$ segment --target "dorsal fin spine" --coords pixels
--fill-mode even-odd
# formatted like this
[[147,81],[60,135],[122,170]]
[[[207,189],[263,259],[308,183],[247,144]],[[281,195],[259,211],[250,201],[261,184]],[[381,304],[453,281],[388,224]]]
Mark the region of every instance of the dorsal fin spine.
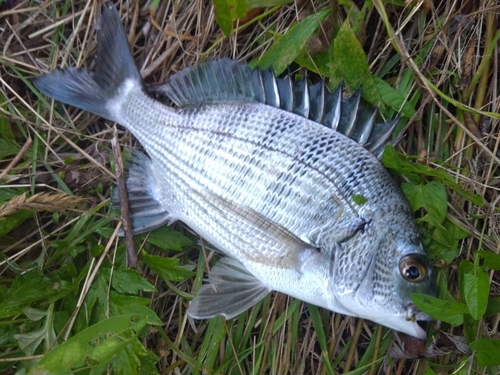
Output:
[[272,68],[268,68],[268,69],[262,72],[263,76],[263,80],[264,90],[266,94],[266,104],[270,105],[277,108],[280,108],[280,102],[278,84],[277,86],[276,78],[273,73]]
[[265,93],[263,89],[262,76],[262,75],[258,69],[254,69],[251,74],[252,80],[252,82],[253,94],[257,102],[265,103]]
[[315,96],[316,100],[310,100],[310,107],[309,118],[314,121],[319,123],[323,123],[324,118],[325,104],[325,83],[323,79],[315,84],[309,87],[309,94],[310,98]]
[[309,119],[310,102],[309,93],[309,86],[305,77],[298,81],[292,81],[293,105],[292,112]]
[[178,107],[234,102],[261,103],[288,111],[322,124],[351,138],[359,143],[374,154],[378,155],[389,140],[395,125],[393,121],[378,124],[374,123],[377,110],[366,110],[360,107],[361,87],[348,99],[342,100],[342,83],[332,92],[328,91],[323,81],[309,87],[306,77],[298,81],[293,80],[289,73],[285,78],[276,78],[271,68],[261,71],[257,69],[252,70],[245,64],[240,64],[236,61],[226,58],[200,64],[192,68],[186,69],[172,76],[165,84],[158,86],[151,90],[168,97]]
[[325,93],[325,111],[323,123],[334,130],[337,130],[340,121],[341,113],[341,105],[342,87],[342,83],[340,83],[336,90],[332,93]]
[[294,102],[292,86],[292,80],[287,76],[282,79],[277,78],[276,81],[278,89],[279,95],[279,108],[289,112],[292,112]]
[[361,94],[361,85],[352,96],[348,99],[344,101],[341,106],[341,112],[338,129],[336,130],[347,136],[350,137],[352,133],[357,116],[359,109]]
[[377,116],[378,111],[377,107],[375,107],[366,110],[366,118],[361,118],[361,121],[357,121],[355,126],[357,129],[361,127],[359,134],[356,138],[357,142],[361,145],[364,146],[368,140],[371,133],[372,133],[375,122],[376,114]]

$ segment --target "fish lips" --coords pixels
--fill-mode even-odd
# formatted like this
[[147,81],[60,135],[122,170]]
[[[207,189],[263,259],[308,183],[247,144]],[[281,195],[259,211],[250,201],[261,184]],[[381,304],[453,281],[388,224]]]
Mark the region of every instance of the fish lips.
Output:
[[426,333],[419,323],[420,322],[434,321],[435,319],[425,313],[421,311],[413,304],[409,304],[406,308],[406,320],[413,323],[411,327],[407,327],[414,332],[404,332],[424,341],[427,336]]
[[[401,305],[393,310],[389,307],[367,303],[368,299],[359,290],[355,293],[349,293],[341,296],[337,296],[337,300],[342,307],[341,312],[349,315],[363,318],[415,337],[421,340],[425,340],[427,336],[426,331],[419,325],[418,321],[424,321],[433,320],[430,316],[422,312],[412,303],[405,306]],[[339,311],[338,307],[335,311]]]
[[425,340],[427,336],[426,331],[420,326],[419,322],[424,321],[433,320],[430,316],[420,311],[414,306],[408,306],[408,308],[398,312],[400,313],[388,311],[382,312],[379,310],[363,306],[362,304],[356,304],[356,306],[348,302],[346,306],[345,302],[343,307],[348,307],[351,311],[348,315],[360,317],[367,319],[406,334],[417,338],[421,340]]
[[433,321],[436,320],[427,314],[421,311],[413,304],[409,304],[406,308],[407,314],[407,319],[413,321]]

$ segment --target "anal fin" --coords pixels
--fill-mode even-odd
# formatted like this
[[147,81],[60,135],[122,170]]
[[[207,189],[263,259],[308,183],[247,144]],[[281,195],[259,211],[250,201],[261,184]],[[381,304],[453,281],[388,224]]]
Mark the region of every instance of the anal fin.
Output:
[[239,262],[231,258],[222,258],[212,269],[208,274],[207,283],[202,285],[197,295],[192,301],[187,311],[188,315],[195,319],[208,319],[219,315],[223,316],[227,319],[232,319],[256,304],[266,296],[271,290],[254,276]]

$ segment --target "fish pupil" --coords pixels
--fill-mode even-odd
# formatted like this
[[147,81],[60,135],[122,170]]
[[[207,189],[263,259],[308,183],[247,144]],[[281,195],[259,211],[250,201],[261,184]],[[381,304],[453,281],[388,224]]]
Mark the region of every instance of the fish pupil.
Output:
[[415,266],[409,266],[406,270],[406,278],[410,280],[414,280],[419,278],[420,277],[420,273],[419,269]]

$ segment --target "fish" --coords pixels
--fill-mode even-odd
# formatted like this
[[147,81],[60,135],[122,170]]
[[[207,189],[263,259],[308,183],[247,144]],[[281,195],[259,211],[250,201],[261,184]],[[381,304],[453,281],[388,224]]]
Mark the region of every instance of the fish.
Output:
[[[432,264],[424,249],[413,213],[404,195],[379,159],[399,118],[376,124],[377,109],[364,109],[360,104],[360,90],[347,100],[343,98],[341,87],[331,93],[322,81],[310,86],[307,79],[277,78],[270,69],[262,71],[228,58],[201,63],[173,74],[162,84],[152,87],[144,83],[134,62],[118,12],[112,3],[103,6],[98,32],[95,69],[91,72],[73,67],[53,71],[35,78],[34,85],[40,92],[59,101],[90,112],[121,125],[133,134],[147,153],[131,151],[126,180],[134,235],[181,220],[222,254],[186,311],[193,319],[208,319],[221,315],[230,320],[252,307],[274,290],[338,313],[366,319],[421,339],[427,335],[418,322],[432,319],[413,305],[412,293],[435,295],[436,291]],[[120,198],[115,193],[114,204],[119,204]]]

